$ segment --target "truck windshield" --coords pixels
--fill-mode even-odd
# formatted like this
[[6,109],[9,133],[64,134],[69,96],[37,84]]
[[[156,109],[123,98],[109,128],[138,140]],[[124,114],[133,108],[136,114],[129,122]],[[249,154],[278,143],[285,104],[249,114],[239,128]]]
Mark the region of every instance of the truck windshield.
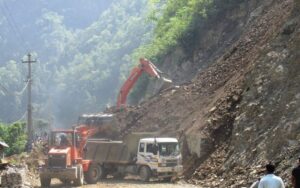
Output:
[[173,155],[175,156],[179,154],[180,153],[178,143],[161,143],[157,144],[159,145],[159,154],[162,156],[168,156]]

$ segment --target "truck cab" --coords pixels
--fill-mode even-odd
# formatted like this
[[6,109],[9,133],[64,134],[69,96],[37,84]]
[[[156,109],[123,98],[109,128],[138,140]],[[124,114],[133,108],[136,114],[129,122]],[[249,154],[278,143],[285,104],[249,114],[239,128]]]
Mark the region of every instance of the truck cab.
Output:
[[175,138],[142,138],[139,142],[138,148],[137,159],[136,163],[140,166],[139,175],[143,181],[148,181],[151,176],[160,178],[165,179],[171,179],[172,176],[181,174],[183,169],[182,164],[182,157],[180,152],[178,140]]

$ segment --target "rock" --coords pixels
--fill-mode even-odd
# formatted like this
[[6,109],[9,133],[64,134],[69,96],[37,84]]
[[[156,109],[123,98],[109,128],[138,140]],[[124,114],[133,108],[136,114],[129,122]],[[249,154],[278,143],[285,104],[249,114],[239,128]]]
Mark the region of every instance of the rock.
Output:
[[5,171],[1,173],[1,187],[14,188],[19,187],[17,188],[33,187],[27,182],[26,181],[26,168],[24,167],[14,167],[10,166],[12,167],[8,167]]
[[282,31],[283,36],[284,35],[288,35],[292,34],[295,30],[297,26],[297,22],[296,20],[292,20],[292,21],[286,23]]

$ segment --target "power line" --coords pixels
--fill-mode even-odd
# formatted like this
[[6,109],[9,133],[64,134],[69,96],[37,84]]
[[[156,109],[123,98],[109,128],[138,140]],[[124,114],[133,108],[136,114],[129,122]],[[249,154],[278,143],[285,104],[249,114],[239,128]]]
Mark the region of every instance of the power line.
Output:
[[19,96],[23,94],[29,84],[28,80],[26,83],[26,84],[20,92],[14,92],[16,93],[14,94]]
[[4,94],[9,95],[13,95],[13,93],[8,90],[4,85],[0,83],[0,88],[1,86],[2,90],[0,90],[4,92]]
[[21,96],[23,94],[27,87],[29,83],[27,80],[26,84],[20,92],[13,92],[7,89],[4,85],[0,83],[0,87],[1,91],[3,91],[6,95],[15,96]]
[[[2,1],[2,3],[0,3],[1,6],[0,7],[10,27],[12,32],[15,34],[16,38],[18,38],[19,42],[19,46],[21,46],[25,51],[29,51],[29,49],[26,42],[21,34],[20,30],[15,22],[10,10],[5,1]],[[24,43],[27,47],[27,48],[23,45]]]
[[[26,46],[25,48],[23,45],[22,45],[24,49],[28,51],[29,49],[29,48],[23,36],[22,36],[20,28],[19,29],[18,24],[16,24],[14,17],[12,15],[10,10],[5,1],[3,1],[3,3],[8,13],[8,15],[11,21],[13,27],[15,28],[16,32],[22,43],[23,44],[27,45]],[[27,50],[26,48],[27,47]]]
[[12,124],[17,123],[15,122],[20,122],[20,121],[25,119],[27,112],[26,110],[22,116],[20,116],[22,117],[17,120],[11,123]]

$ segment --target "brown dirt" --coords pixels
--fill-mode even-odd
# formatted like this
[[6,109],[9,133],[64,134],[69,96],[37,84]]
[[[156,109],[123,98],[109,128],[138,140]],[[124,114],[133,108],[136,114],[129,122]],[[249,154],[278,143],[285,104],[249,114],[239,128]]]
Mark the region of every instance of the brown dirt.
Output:
[[[256,78],[255,71],[261,71],[261,74],[268,74],[268,70],[259,69],[260,64],[273,63],[274,60],[265,60],[264,56],[271,56],[270,52],[279,45],[288,45],[274,42],[282,36],[283,29],[287,21],[292,19],[294,4],[293,0],[273,0],[272,3],[262,0],[263,10],[259,16],[245,24],[244,31],[241,36],[228,50],[223,56],[219,57],[213,65],[203,70],[189,83],[169,88],[137,106],[115,111],[120,124],[123,136],[133,131],[159,131],[161,135],[175,136],[179,138],[183,145],[187,142],[183,152],[185,160],[185,174],[189,182],[206,187],[233,187],[248,186],[261,175],[261,169],[267,159],[272,160],[279,156],[282,148],[280,144],[273,149],[273,156],[265,157],[262,153],[255,153],[255,147],[248,151],[238,150],[240,142],[253,146],[261,145],[261,140],[255,140],[256,135],[250,140],[241,140],[250,137],[245,126],[260,115],[256,110],[241,107],[253,104],[254,97],[263,98],[263,95],[253,96],[249,91],[249,85],[258,90],[260,85],[253,85],[249,80]],[[195,138],[206,142],[200,146],[200,152],[196,153],[199,146],[191,145],[188,140],[191,135],[196,135]],[[239,119],[245,109],[253,114],[253,118],[241,124]],[[270,109],[275,108],[279,111],[281,109],[270,105]],[[268,148],[269,144],[264,141],[264,147]],[[241,164],[237,164],[240,156],[242,160]],[[280,173],[287,174],[286,168]],[[253,151],[250,158],[246,156]],[[259,129],[268,132],[270,129]],[[276,123],[274,118],[269,121]],[[264,101],[270,101],[265,96]],[[291,153],[297,152],[291,148]],[[253,98],[248,101],[249,95]],[[244,135],[240,139],[239,135]],[[251,122],[256,124],[260,122]]]
[[[263,167],[267,160],[273,160],[278,167],[278,173],[287,181],[293,162],[300,151],[299,147],[300,133],[299,127],[300,103],[299,85],[300,81],[299,71],[300,25],[299,11],[292,0],[266,0],[258,1],[252,0],[248,3],[255,3],[264,10],[251,20],[251,13],[247,22],[243,23],[243,31],[240,36],[223,55],[219,56],[213,64],[200,72],[191,82],[178,86],[173,86],[150,98],[138,106],[134,106],[123,109],[109,109],[108,111],[116,114],[120,131],[120,139],[131,132],[136,131],[150,131],[155,132],[159,131],[161,135],[174,136],[180,140],[184,159],[185,178],[188,182],[201,187],[246,187],[262,175]],[[191,185],[163,184],[156,182],[145,184],[130,180],[120,181],[109,180],[95,185],[89,185],[84,187],[194,187]]]

